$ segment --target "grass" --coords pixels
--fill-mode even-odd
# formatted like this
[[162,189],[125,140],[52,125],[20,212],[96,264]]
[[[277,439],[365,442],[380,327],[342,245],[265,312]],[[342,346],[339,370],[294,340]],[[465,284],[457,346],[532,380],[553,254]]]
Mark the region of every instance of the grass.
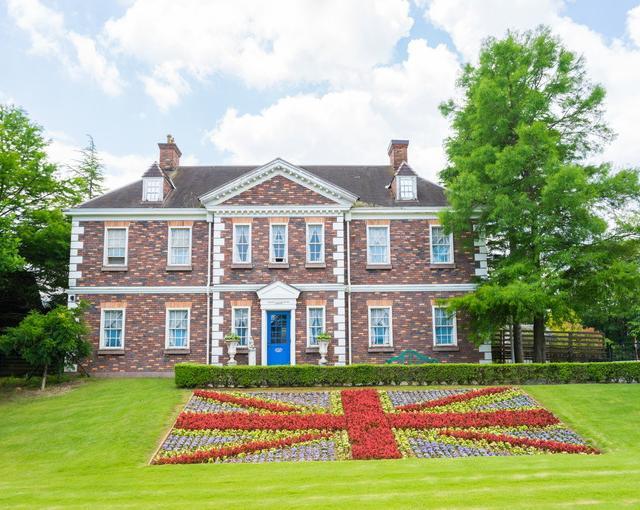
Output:
[[595,442],[605,453],[599,456],[549,455],[525,457],[373,461],[310,463],[150,466],[146,464],[191,392],[176,389],[170,379],[102,379],[76,383],[67,391],[45,396],[26,395],[0,401],[0,508],[208,508],[361,508],[494,508],[525,509],[590,507],[597,508],[639,508],[640,500],[637,483],[640,472],[640,385],[588,385],[532,386],[524,388],[572,428]]

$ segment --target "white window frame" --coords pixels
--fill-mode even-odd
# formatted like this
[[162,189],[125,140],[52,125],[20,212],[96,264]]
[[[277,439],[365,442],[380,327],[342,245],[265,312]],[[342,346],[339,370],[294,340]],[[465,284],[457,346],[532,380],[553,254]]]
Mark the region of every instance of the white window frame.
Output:
[[[325,228],[324,223],[320,222],[311,222],[306,224],[306,262],[310,264],[321,264],[325,262]],[[310,260],[310,226],[321,226],[320,242],[321,246],[320,256],[320,260],[314,261]]]
[[244,348],[248,347],[249,341],[251,337],[251,306],[232,306],[232,311],[231,320],[232,330],[235,334],[235,327],[236,311],[240,309],[247,310],[247,344],[238,344],[238,347],[244,347]]
[[[416,177],[412,176],[397,176],[398,181],[396,186],[397,192],[397,200],[402,201],[408,201],[417,199],[417,181]],[[411,182],[412,193],[411,197],[406,197],[402,196],[402,181],[407,182]]]
[[438,225],[430,224],[429,229],[429,236],[430,258],[430,263],[433,265],[447,265],[455,263],[454,260],[454,244],[453,233],[449,233],[449,261],[445,262],[438,262],[434,261],[433,252],[433,228],[443,228],[442,225]]
[[[126,308],[121,307],[115,308],[107,307],[101,309],[100,322],[100,327],[99,350],[112,350],[117,351],[124,350],[125,346],[125,342],[126,312]],[[105,325],[105,311],[122,311],[122,325],[121,346],[115,347],[110,347],[105,345],[104,329]]]
[[[191,311],[190,307],[167,307],[165,315],[165,349],[170,349],[174,350],[185,349],[185,350],[190,348],[190,333]],[[186,342],[186,346],[170,346],[169,343],[170,338],[169,325],[170,311],[187,311],[187,323]]]
[[[367,225],[367,244],[366,248],[367,252],[367,265],[373,265],[386,266],[391,264],[391,258],[390,235],[390,225]],[[387,233],[386,234],[387,241],[386,260],[385,262],[372,262],[370,259],[370,228],[385,228]]]
[[[179,226],[175,225],[168,227],[167,250],[167,265],[173,267],[180,267],[191,266],[192,262],[192,226]],[[189,231],[188,261],[186,264],[179,264],[173,263],[171,259],[172,253],[172,231],[177,229],[188,229]]]
[[326,306],[322,305],[308,305],[307,308],[306,320],[307,326],[307,347],[318,347],[318,344],[312,344],[311,341],[312,336],[311,332],[310,309],[322,309],[322,324],[323,332],[326,332]]
[[[242,223],[233,223],[232,242],[233,242],[232,251],[232,262],[239,264],[248,264],[252,263],[252,223],[250,222]],[[247,259],[246,261],[242,261],[238,259],[238,254],[236,246],[236,226],[249,226],[248,235],[248,246]]]
[[[117,226],[105,226],[104,234],[103,247],[103,265],[110,267],[126,267],[128,264],[128,237],[129,227],[127,226],[115,227]],[[121,264],[110,264],[108,261],[108,230],[120,230],[125,229],[125,247],[124,262]]]
[[436,318],[435,313],[436,309],[445,309],[448,307],[444,306],[432,305],[432,324],[433,346],[436,347],[457,347],[458,343],[457,330],[457,318],[455,312],[451,314],[453,318],[453,330],[452,335],[453,339],[453,343],[449,344],[438,344],[436,334]]
[[[378,348],[393,347],[393,307],[389,305],[384,305],[380,306],[368,306],[368,341],[369,347]],[[372,318],[371,313],[372,309],[380,309],[385,308],[389,310],[389,344],[374,344],[372,341]]]
[[[289,262],[288,255],[288,222],[274,222],[269,224],[269,262],[273,264],[285,264]],[[276,262],[273,249],[273,226],[277,225],[281,225],[285,227],[285,239],[284,256],[284,260],[280,262]]]
[[[143,179],[143,184],[142,201],[147,202],[162,202],[164,198],[163,179],[164,178],[148,177]],[[147,198],[148,192],[148,186],[151,184],[157,184],[159,187],[158,197],[159,196],[158,200],[151,200]]]

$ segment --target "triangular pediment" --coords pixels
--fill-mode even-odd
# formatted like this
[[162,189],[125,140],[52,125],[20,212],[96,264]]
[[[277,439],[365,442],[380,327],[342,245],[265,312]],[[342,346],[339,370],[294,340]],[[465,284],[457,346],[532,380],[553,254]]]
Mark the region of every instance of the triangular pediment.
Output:
[[278,281],[276,281],[263,287],[257,291],[258,298],[261,300],[265,299],[288,300],[292,299],[296,301],[301,291],[291,285]]
[[262,205],[290,204],[334,204],[346,206],[352,205],[358,197],[347,190],[318,177],[310,172],[278,158],[267,164],[243,175],[227,183],[200,196],[200,200],[206,208],[221,205],[241,205],[247,203]]

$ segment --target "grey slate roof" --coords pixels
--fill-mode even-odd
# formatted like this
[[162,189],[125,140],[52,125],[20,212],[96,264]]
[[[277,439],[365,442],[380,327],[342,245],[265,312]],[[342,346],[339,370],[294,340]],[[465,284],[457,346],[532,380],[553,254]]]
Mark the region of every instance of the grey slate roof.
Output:
[[164,175],[162,171],[156,162],[155,161],[143,175],[143,177],[164,177]]
[[[257,166],[181,166],[169,175],[175,187],[167,196],[162,204],[142,202],[142,180],[115,190],[80,205],[81,208],[137,208],[146,207],[179,208],[195,208],[202,207],[198,197],[209,191],[219,187],[259,167]],[[363,205],[386,207],[445,206],[447,203],[443,188],[418,176],[417,185],[418,201],[396,203],[391,191],[387,187],[393,176],[393,170],[389,165],[369,166],[352,166],[338,165],[328,166],[300,165],[300,167],[321,178],[347,190],[358,196]]]

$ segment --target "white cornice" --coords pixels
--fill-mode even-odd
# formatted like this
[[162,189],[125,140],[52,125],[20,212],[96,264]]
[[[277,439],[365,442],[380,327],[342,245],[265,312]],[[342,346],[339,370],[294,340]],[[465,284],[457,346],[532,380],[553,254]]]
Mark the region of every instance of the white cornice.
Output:
[[[139,286],[83,287],[70,287],[67,292],[72,294],[197,294],[212,292],[256,292],[261,289],[265,288],[266,284],[225,284],[213,285],[209,289],[205,286],[157,286],[153,287]],[[380,292],[467,292],[475,290],[477,285],[473,283],[463,284],[383,284],[361,285],[351,285],[350,290],[355,293]],[[294,283],[289,285],[303,292],[316,291],[349,291],[348,286],[341,284],[319,283]]]
[[347,215],[347,219],[437,219],[440,212],[448,210],[449,206],[416,206],[414,207],[357,207],[351,208]]
[[202,208],[76,208],[63,210],[65,215],[84,221],[103,221],[111,219],[124,220],[169,220],[174,219],[197,220],[206,219],[208,212]]
[[350,285],[351,292],[357,293],[374,292],[468,292],[476,289],[477,285],[473,283],[466,283],[464,284],[386,284],[364,285]]
[[349,210],[349,206],[343,206],[336,204],[328,204],[326,205],[257,205],[235,206],[214,206],[208,209],[212,213],[217,216],[230,217],[244,216],[251,217],[286,216],[334,216],[342,214]]
[[258,168],[200,196],[200,200],[206,207],[211,208],[267,180],[279,175],[283,176],[301,185],[342,205],[351,205],[359,198],[347,190],[329,182],[303,169],[278,158]]

